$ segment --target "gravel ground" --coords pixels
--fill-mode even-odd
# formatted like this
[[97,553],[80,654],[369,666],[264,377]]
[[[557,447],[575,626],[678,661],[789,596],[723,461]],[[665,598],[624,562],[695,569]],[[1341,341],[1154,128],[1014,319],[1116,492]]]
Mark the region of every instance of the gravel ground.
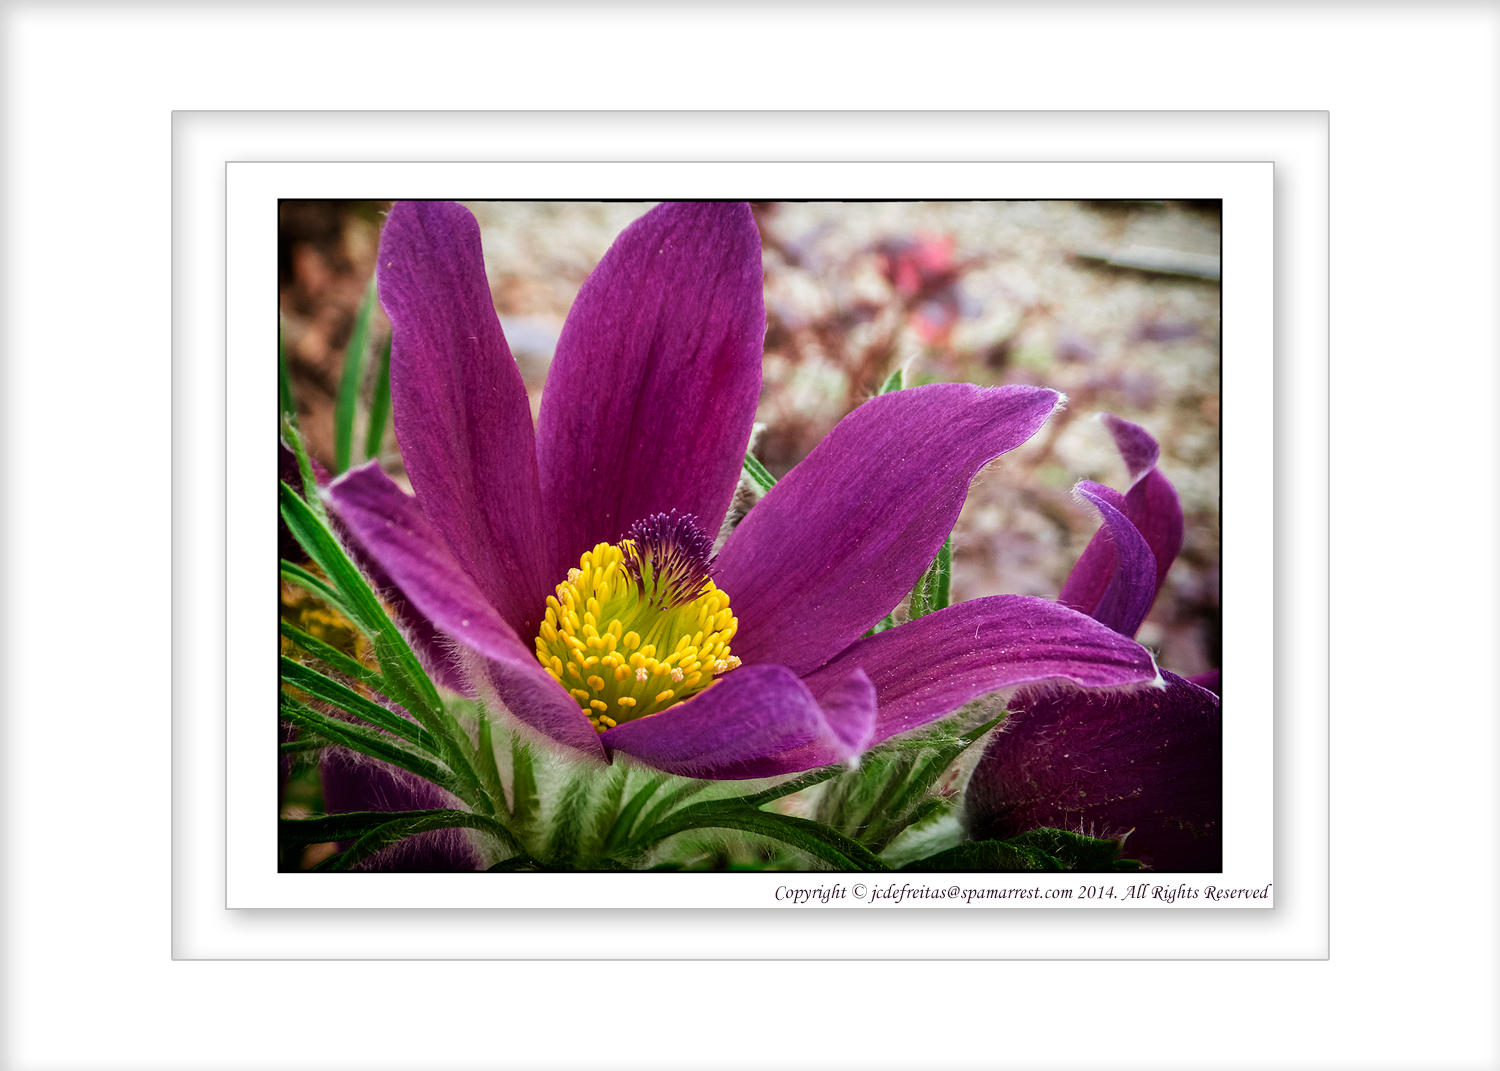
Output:
[[[1162,443],[1162,468],[1181,493],[1187,524],[1185,547],[1139,637],[1178,673],[1193,674],[1219,665],[1219,216],[1217,203],[1028,201],[959,203],[771,203],[755,205],[765,248],[768,331],[757,452],[775,475],[783,474],[898,365],[916,382],[1035,383],[1065,391],[1070,404],[1034,441],[994,463],[976,479],[956,531],[953,588],[957,601],[1004,591],[1054,597],[1099,520],[1069,494],[1079,478],[1122,487],[1126,473],[1096,415],[1108,411],[1146,426]],[[331,456],[332,406],[350,323],[372,272],[383,204],[366,202],[284,202],[282,206],[281,302],[284,338],[303,426],[315,454]],[[536,405],[559,330],[577,289],[619,230],[644,211],[642,203],[471,203],[481,225],[491,286],[506,333]],[[386,460],[400,467],[394,439],[388,437]]]

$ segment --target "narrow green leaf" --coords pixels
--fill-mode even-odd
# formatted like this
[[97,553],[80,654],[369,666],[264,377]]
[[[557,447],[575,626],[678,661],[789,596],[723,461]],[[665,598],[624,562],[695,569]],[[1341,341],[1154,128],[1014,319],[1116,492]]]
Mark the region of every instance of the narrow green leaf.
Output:
[[628,768],[622,763],[615,763],[609,769],[597,801],[592,808],[592,816],[582,832],[576,856],[580,861],[591,862],[601,855],[608,836],[618,818],[621,803],[629,774]]
[[635,820],[656,790],[668,779],[666,775],[658,774],[651,777],[649,781],[634,793],[616,817],[603,846],[602,853],[607,856],[629,841]]
[[503,783],[495,757],[491,720],[485,711],[480,710],[477,715],[476,768],[485,790],[500,809],[504,807],[506,798]]
[[904,813],[929,792],[941,777],[968,748],[983,738],[1005,718],[1003,713],[966,732],[951,743],[937,746],[921,760],[903,786],[903,791],[892,800],[892,811],[898,814]]
[[298,430],[295,415],[290,413],[284,413],[281,423],[282,437],[292,450],[298,466],[300,489],[300,495],[318,519],[326,522],[327,516],[318,492],[318,484],[310,456]]
[[376,369],[376,376],[373,395],[369,412],[365,443],[365,458],[370,459],[378,457],[384,441],[386,426],[390,413],[390,368],[391,340],[388,335],[382,346]]
[[540,807],[533,753],[529,744],[516,735],[512,740],[512,814],[518,828],[525,829],[537,816]]
[[303,650],[317,658],[333,670],[376,691],[384,692],[384,680],[378,673],[339,650],[299,629],[286,620],[279,622],[281,634]]
[[775,479],[758,459],[748,450],[745,455],[743,466],[743,473],[759,490],[762,494],[769,491],[776,483]]
[[365,353],[370,323],[376,300],[376,282],[372,276],[356,315],[348,345],[345,352],[339,390],[334,417],[335,459],[334,473],[343,473],[350,465],[359,393],[363,380]]
[[456,782],[451,772],[432,760],[368,729],[323,714],[283,693],[280,702],[281,715],[288,721],[333,743],[381,760],[439,785],[465,799],[466,793]]
[[950,606],[950,589],[952,550],[952,537],[950,533],[934,560],[919,580],[909,599],[910,618],[914,620]]
[[280,407],[282,415],[295,415],[296,410],[291,390],[289,372],[286,357],[283,332],[279,323],[278,328],[278,376]]
[[509,850],[521,854],[522,850],[512,834],[495,819],[462,811],[450,810],[439,813],[400,817],[377,826],[358,838],[347,851],[328,858],[312,869],[321,871],[348,869],[398,841],[417,834],[445,828],[472,828],[491,834]]
[[283,819],[278,822],[279,838],[287,843],[306,844],[354,840],[381,826],[397,820],[463,815],[469,813],[446,808],[436,808],[404,811],[358,811],[296,819]]
[[882,395],[903,389],[905,376],[904,367],[898,367],[887,376],[877,391],[877,395]]
[[564,787],[552,818],[552,835],[543,854],[548,863],[570,862],[576,857],[584,816],[593,787],[593,769],[585,769],[574,775]]
[[280,671],[283,682],[301,690],[375,726],[383,729],[417,746],[436,758],[441,754],[431,733],[417,723],[408,720],[342,684],[282,655],[280,659]]
[[744,806],[758,808],[769,802],[804,790],[845,772],[844,766],[833,765],[814,770],[748,796],[738,797],[735,801]]
[[[708,788],[713,782],[691,779],[676,779],[681,782],[659,798],[637,825],[639,830],[652,831],[655,825],[681,803],[692,796]],[[639,847],[638,842],[632,839],[632,848]]]
[[673,814],[655,828],[642,847],[649,847],[673,835],[690,830],[712,828],[731,829],[764,837],[787,845],[841,869],[889,870],[880,859],[856,842],[821,824],[805,819],[772,812],[725,805],[724,801],[710,801],[688,807]]
[[351,614],[339,593],[330,586],[321,578],[299,565],[284,559],[280,561],[280,574],[283,579],[306,590],[320,598],[344,616],[352,619]]
[[[473,746],[441,701],[431,681],[385,611],[371,587],[342,550],[325,520],[317,515],[310,504],[283,482],[281,486],[281,514],[292,534],[322,570],[334,591],[344,598],[340,608],[371,640],[390,697],[402,705],[439,741],[443,758],[461,781],[478,789],[479,779],[468,757]],[[481,810],[492,814],[494,804],[482,790],[477,796]]]

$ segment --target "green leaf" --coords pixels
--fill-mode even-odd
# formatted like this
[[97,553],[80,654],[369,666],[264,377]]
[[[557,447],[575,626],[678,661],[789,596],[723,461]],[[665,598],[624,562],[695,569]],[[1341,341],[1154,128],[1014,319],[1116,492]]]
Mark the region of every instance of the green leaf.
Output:
[[934,560],[919,580],[909,599],[910,620],[914,620],[949,606],[952,551],[952,537],[950,533]]
[[359,811],[297,819],[282,819],[279,823],[279,836],[282,841],[297,844],[306,844],[356,840],[371,831],[396,820],[452,816],[469,816],[470,813],[447,808],[437,808],[405,811]]
[[435,783],[464,798],[466,793],[457,785],[451,772],[432,760],[366,728],[325,715],[284,693],[280,701],[280,713],[288,721],[333,743],[380,760]]
[[283,619],[279,624],[281,634],[303,650],[317,658],[336,672],[355,680],[375,691],[384,692],[384,680],[378,673],[339,650],[301,630]]
[[518,828],[525,829],[537,817],[540,807],[533,753],[529,744],[516,735],[512,740],[512,814]]
[[733,801],[709,801],[679,810],[653,829],[640,846],[649,847],[673,835],[690,830],[712,828],[737,830],[780,842],[841,869],[889,870],[881,860],[862,846],[830,828],[807,819],[734,805]]
[[285,413],[281,423],[282,437],[292,450],[297,463],[301,496],[317,518],[326,522],[326,513],[319,495],[317,481],[310,456],[297,428],[295,414]]
[[897,368],[890,373],[877,390],[877,395],[882,395],[904,389],[905,371],[904,366]]
[[342,684],[329,678],[302,664],[282,656],[279,661],[282,681],[371,724],[385,730],[414,744],[436,758],[439,754],[439,749],[431,734],[421,726],[368,699]]
[[[386,685],[386,693],[410,712],[439,742],[443,759],[463,783],[479,789],[479,778],[469,759],[473,745],[441,701],[434,686],[369,585],[338,544],[324,517],[317,514],[311,505],[283,482],[280,489],[281,513],[290,531],[327,577],[331,587],[342,599],[341,609],[370,639]],[[484,813],[493,813],[494,803],[482,790],[475,797]]]
[[494,801],[502,806],[506,797],[502,780],[495,757],[491,720],[485,711],[479,710],[476,717],[477,727],[476,762],[477,771],[485,790]]
[[668,780],[667,775],[658,774],[651,777],[646,784],[637,790],[617,815],[603,845],[602,853],[607,856],[611,854],[624,844],[628,843],[636,818],[657,789]]
[[345,605],[341,596],[321,578],[295,563],[282,559],[280,563],[280,574],[283,579],[310,592],[320,598],[331,607],[347,618],[352,619],[352,613]]
[[334,413],[335,473],[343,473],[350,465],[359,393],[363,381],[364,363],[369,327],[376,301],[376,282],[372,275],[354,321],[349,343],[345,352],[338,396]]
[[[675,779],[681,782],[660,798],[638,823],[638,828],[643,831],[651,831],[656,824],[679,804],[694,795],[708,788],[714,782],[692,779]],[[632,840],[632,849],[640,846]]]
[[384,441],[386,426],[390,413],[390,368],[391,340],[389,336],[384,340],[376,370],[376,377],[367,426],[365,445],[365,455],[368,460],[378,457]]
[[777,481],[754,455],[747,450],[743,465],[743,473],[762,494],[769,491]]
[[552,835],[543,854],[545,860],[549,863],[567,862],[573,860],[577,853],[584,816],[592,790],[594,769],[582,769],[571,778],[563,789],[552,819]]
[[844,767],[837,765],[831,765],[797,776],[779,784],[747,796],[736,798],[736,802],[749,807],[760,807],[767,803],[799,792],[846,772]]
[[819,800],[815,817],[842,831],[876,853],[885,850],[905,829],[932,816],[935,809],[927,806],[931,791],[959,757],[999,723],[1003,714],[960,734],[949,726],[936,727],[924,736],[903,739],[866,754],[859,767],[842,775]]
[[328,858],[312,869],[320,871],[348,869],[398,841],[421,833],[448,828],[472,828],[491,834],[505,847],[521,856],[525,853],[509,830],[493,818],[457,810],[434,812],[390,812],[400,816],[374,827],[357,839],[347,851]]
[[621,762],[611,766],[607,774],[597,802],[592,809],[592,818],[583,830],[575,856],[581,861],[592,861],[601,855],[608,836],[618,818],[621,803],[629,774],[628,768]]

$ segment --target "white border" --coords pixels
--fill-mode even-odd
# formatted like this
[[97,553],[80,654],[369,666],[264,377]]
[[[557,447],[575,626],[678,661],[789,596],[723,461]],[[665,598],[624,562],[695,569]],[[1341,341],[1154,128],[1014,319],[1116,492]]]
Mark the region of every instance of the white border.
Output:
[[[1480,1069],[1497,1067],[1497,753],[1496,604],[1497,368],[1497,21],[1493,4],[1093,5],[923,6],[918,16],[797,4],[794,12],[556,10],[550,26],[501,8],[344,9],[91,7],[17,0],[4,8],[4,339],[7,530],[4,762],[3,1064],[14,1069],[343,1067],[684,1067],[763,1068],[770,1052],[785,1066],[882,1068],[1026,1066],[1097,1067],[1097,1037],[1120,1068]],[[170,496],[152,460],[207,450],[202,467],[221,472],[209,414],[168,417],[166,284],[173,246],[163,163],[169,108],[680,107],[686,90],[702,107],[1327,108],[1333,114],[1335,523],[1333,959],[1325,963],[948,963],[935,967],[527,963],[182,964],[169,961],[169,773],[162,691],[137,682],[173,625],[156,585],[199,532],[180,518],[172,547],[159,524]],[[1312,473],[1279,502],[1279,535],[1297,627],[1280,641],[1292,719],[1322,718],[1327,692],[1327,206],[1322,133],[1276,117],[1130,115],[1062,119],[1073,157],[1128,156],[1277,159],[1279,192],[1279,327],[1294,363],[1279,384],[1278,410],[1294,454],[1280,464]],[[361,119],[334,136],[285,115],[237,122],[218,158],[369,157],[399,149],[410,158],[538,157],[702,154],[658,140],[631,115],[596,123],[463,145],[448,130]],[[1013,131],[986,144],[942,121],[937,138],[899,122],[854,146],[825,130],[818,155],[1059,156]],[[58,637],[79,635],[82,611],[121,586],[130,627],[112,618],[85,658]],[[267,62],[303,42],[334,42],[362,63],[304,64],[297,78],[267,78]],[[735,158],[796,151],[708,118],[687,139],[715,154],[725,136],[740,139]],[[1290,788],[1324,798],[1321,725],[1305,758],[1277,763]],[[400,1010],[372,1034],[355,1035],[369,991],[399,994]],[[571,995],[584,980],[632,997],[584,1018]],[[574,918],[530,918],[537,955],[566,944]],[[275,921],[258,928],[270,946],[316,950],[322,914],[283,941]],[[350,929],[426,931],[433,921],[364,911]],[[1414,854],[1438,821],[1461,831],[1440,865]],[[100,807],[148,819],[127,838],[98,834]],[[94,435],[59,435],[58,367],[75,373],[66,421]],[[80,678],[112,693],[83,712],[58,696]],[[1278,875],[1322,867],[1328,845],[1319,826],[1309,858],[1278,858]],[[188,336],[177,355],[185,409],[201,374]],[[766,995],[788,996],[810,1014],[766,1020]],[[176,472],[221,517],[191,455]],[[191,590],[177,591],[178,625],[208,618]],[[713,941],[748,924],[727,911],[696,936]],[[59,792],[60,746],[84,736],[65,767],[80,792]],[[80,265],[106,258],[129,269],[80,280]],[[191,711],[195,669],[174,680],[175,700]],[[124,454],[119,480],[79,482]],[[219,668],[211,644],[176,651]],[[294,995],[311,993],[319,1014],[294,1015]],[[1429,401],[1393,438],[1391,417]]]
[[[1494,4],[923,5],[917,13],[801,4],[755,8],[553,8],[550,25],[509,5],[339,8],[94,6],[15,0],[0,10],[4,59],[3,427],[7,496],[3,744],[3,998],[0,1064],[19,1069],[349,1067],[702,1068],[707,1053],[720,1068],[807,1067],[1098,1067],[1102,1044],[1120,1069],[1481,1069],[1497,1067],[1497,737],[1496,488],[1500,265],[1496,207],[1500,40]],[[1311,450],[1280,462],[1313,473],[1277,504],[1293,613],[1311,618],[1280,639],[1292,717],[1322,719],[1327,697],[1327,509],[1335,521],[1333,958],[1327,963],[949,963],[923,968],[785,964],[175,963],[168,960],[170,771],[161,681],[140,682],[173,627],[158,585],[178,554],[194,567],[188,520],[167,540],[165,463],[173,444],[221,472],[210,414],[169,417],[167,115],[171,108],[705,107],[1326,108],[1332,112],[1335,500],[1327,499],[1327,179],[1320,121],[1308,138],[1278,117],[1178,120],[1115,114],[1071,124],[1073,159],[1109,155],[1278,160],[1280,330],[1291,344],[1277,404],[1290,445]],[[700,156],[691,146],[664,144],[629,115],[528,138],[507,127],[465,146],[447,130],[362,119],[331,136],[285,115],[238,122],[219,159],[400,155],[428,159],[521,156]],[[982,147],[972,130],[933,137],[899,122],[851,147],[834,128],[818,138],[817,154],[1059,157],[1012,131]],[[795,150],[707,118],[687,139],[709,151],[737,136],[736,159]],[[1322,726],[1304,759],[1277,758],[1281,777],[1323,799]],[[351,62],[301,64],[297,78],[267,76],[272,58],[333,41]],[[541,956],[577,923],[567,915],[528,921]],[[399,995],[399,1013],[360,1035],[370,990]],[[364,911],[352,930],[426,929],[432,921]],[[630,995],[606,1011],[579,1012],[580,981]],[[177,354],[183,407],[194,397],[194,337]],[[100,809],[144,819],[128,837],[100,834]],[[259,930],[272,946],[317,949],[313,924],[282,942],[272,922]],[[1459,830],[1439,863],[1421,856],[1436,824]],[[1328,857],[1320,825],[1310,859],[1277,858],[1282,878]],[[192,590],[175,594],[179,627],[207,619]],[[176,472],[221,517],[191,455]],[[85,622],[101,591],[119,593],[120,616]],[[727,911],[697,937],[713,941],[748,924]],[[191,666],[172,685],[185,713],[197,698]],[[70,643],[82,630],[102,638],[83,655]],[[59,368],[79,389],[61,398]],[[295,1015],[314,993],[317,1015]]]
[[[276,406],[269,354],[277,344],[273,305],[277,258],[275,212],[278,199],[335,198],[388,189],[391,199],[483,194],[494,199],[879,199],[1220,199],[1223,203],[1223,332],[1224,638],[1226,694],[1224,795],[1225,867],[1221,877],[1189,876],[1180,898],[1126,896],[1137,880],[1110,880],[1118,898],[984,899],[982,892],[938,899],[902,897],[904,910],[1162,909],[1270,909],[1274,903],[1272,856],[1273,556],[1259,552],[1273,540],[1272,167],[1271,163],[510,163],[504,164],[229,163],[227,167],[228,629],[228,908],[598,908],[803,908],[786,899],[789,889],[835,886],[852,895],[826,902],[831,909],[869,910],[865,881],[764,874],[673,875],[669,874],[342,875],[277,873],[274,780],[268,777],[268,704],[278,685],[264,597],[275,538],[273,492],[264,416]],[[922,890],[1039,889],[1042,895],[1099,886],[1098,876],[924,875]],[[1133,954],[1186,955],[1197,950],[1193,926],[1180,924],[1137,933]],[[1035,926],[1020,954],[1046,954],[1067,923]],[[1264,899],[1207,899],[1198,893],[1224,888],[1262,891]],[[1146,886],[1177,890],[1177,875],[1144,875]],[[869,885],[902,887],[910,880],[868,877]]]

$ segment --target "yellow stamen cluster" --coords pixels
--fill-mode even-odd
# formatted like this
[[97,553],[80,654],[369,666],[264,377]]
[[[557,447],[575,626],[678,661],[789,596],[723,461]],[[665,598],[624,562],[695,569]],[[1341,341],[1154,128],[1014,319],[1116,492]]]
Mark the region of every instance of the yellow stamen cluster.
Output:
[[692,598],[672,606],[654,598],[649,579],[639,579],[626,565],[633,543],[628,539],[619,544],[600,543],[584,555],[548,600],[535,648],[539,661],[573,696],[599,732],[670,707],[713,685],[716,677],[741,665],[730,652],[730,643],[738,627],[726,594],[707,579]]

